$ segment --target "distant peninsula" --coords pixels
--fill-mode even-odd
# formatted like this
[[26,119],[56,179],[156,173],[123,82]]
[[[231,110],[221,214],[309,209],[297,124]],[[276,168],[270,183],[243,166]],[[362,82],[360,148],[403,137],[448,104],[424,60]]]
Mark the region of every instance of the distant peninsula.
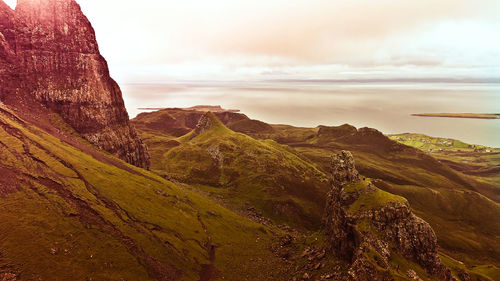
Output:
[[[207,111],[218,113],[226,112],[237,113],[241,111],[237,109],[225,109],[220,106],[221,105],[198,105],[193,107],[185,108],[176,108],[179,109],[189,111],[194,111],[209,112]],[[155,111],[167,109],[173,109],[171,108],[138,108],[139,110],[148,111]]]
[[421,114],[412,114],[412,116],[423,117],[433,117],[452,118],[459,118],[480,119],[500,119],[500,114],[493,114],[473,113],[425,113]]

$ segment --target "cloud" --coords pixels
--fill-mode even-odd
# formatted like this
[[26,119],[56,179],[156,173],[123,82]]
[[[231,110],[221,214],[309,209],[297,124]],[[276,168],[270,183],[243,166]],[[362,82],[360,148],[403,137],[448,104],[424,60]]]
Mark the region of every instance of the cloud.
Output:
[[[106,0],[80,0],[82,7],[93,23],[103,52],[113,70],[120,68],[154,69],[166,75],[175,74],[175,66],[185,75],[197,75],[204,71],[232,75],[236,72],[246,75],[266,72],[265,67],[279,68],[268,71],[288,73],[285,67],[324,65],[346,65],[350,67],[383,66],[414,66],[431,68],[446,65],[498,64],[492,57],[499,55],[499,43],[486,39],[500,32],[500,15],[494,11],[500,10],[500,2],[493,0],[418,0],[410,1],[388,0],[277,0],[230,1],[226,0],[199,1],[191,0],[178,1],[168,0],[130,1]],[[259,71],[248,70],[254,67]]]

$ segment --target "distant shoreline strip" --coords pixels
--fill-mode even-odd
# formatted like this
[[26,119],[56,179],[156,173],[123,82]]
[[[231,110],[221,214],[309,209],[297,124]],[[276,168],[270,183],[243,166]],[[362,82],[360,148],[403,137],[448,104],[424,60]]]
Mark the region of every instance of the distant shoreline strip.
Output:
[[425,113],[423,114],[411,114],[412,116],[421,117],[430,117],[451,118],[456,118],[475,119],[490,119],[488,120],[496,119],[500,119],[500,114],[488,114],[468,113]]

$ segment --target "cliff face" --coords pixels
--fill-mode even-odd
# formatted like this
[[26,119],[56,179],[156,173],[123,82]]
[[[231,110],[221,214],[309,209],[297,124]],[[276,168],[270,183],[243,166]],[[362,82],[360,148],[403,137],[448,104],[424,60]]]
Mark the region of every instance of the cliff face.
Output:
[[[0,65],[10,65],[0,76],[3,90],[0,97],[10,103],[17,100],[27,104],[33,99],[58,114],[88,141],[130,163],[145,168],[149,167],[149,156],[145,147],[130,124],[119,86],[110,76],[107,64],[104,58],[100,55],[94,31],[90,23],[83,14],[78,4],[73,0],[19,0],[14,12],[1,1],[0,8]],[[17,79],[8,79],[13,76]]]
[[[408,203],[404,198],[392,195],[377,189],[367,179],[360,180],[351,153],[344,151],[340,154],[332,157],[333,186],[328,196],[324,224],[328,246],[332,253],[351,264],[349,271],[350,278],[357,280],[392,280],[392,276],[388,273],[392,263],[392,255],[396,253],[417,264],[429,274],[436,276],[443,280],[454,280],[449,270],[442,264],[437,251],[437,238],[429,224],[412,213]],[[413,269],[409,269],[407,274],[414,274]]]
[[14,41],[14,13],[4,2],[0,0],[0,86],[0,98],[5,95],[12,90],[13,86],[12,83],[15,63],[14,62],[15,55],[11,47],[10,43]]

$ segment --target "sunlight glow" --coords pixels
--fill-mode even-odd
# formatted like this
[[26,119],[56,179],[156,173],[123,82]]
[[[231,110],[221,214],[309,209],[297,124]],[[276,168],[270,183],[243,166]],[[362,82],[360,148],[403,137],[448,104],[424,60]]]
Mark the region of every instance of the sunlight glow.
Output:
[[328,1],[320,0],[277,0],[231,1],[225,0],[201,1],[149,0],[147,5],[142,6],[131,0],[77,0],[95,28],[101,51],[110,64],[113,77],[122,82],[174,79],[230,80],[282,78],[290,79],[301,78],[329,79],[397,77],[463,77],[467,78],[496,77],[499,71],[500,44],[495,35],[500,32],[500,14],[492,12],[500,9],[500,1],[488,0],[478,0],[481,4],[471,0],[412,1],[382,0],[377,1],[351,0]]
[[13,9],[15,9],[17,2],[17,0],[2,0]]

